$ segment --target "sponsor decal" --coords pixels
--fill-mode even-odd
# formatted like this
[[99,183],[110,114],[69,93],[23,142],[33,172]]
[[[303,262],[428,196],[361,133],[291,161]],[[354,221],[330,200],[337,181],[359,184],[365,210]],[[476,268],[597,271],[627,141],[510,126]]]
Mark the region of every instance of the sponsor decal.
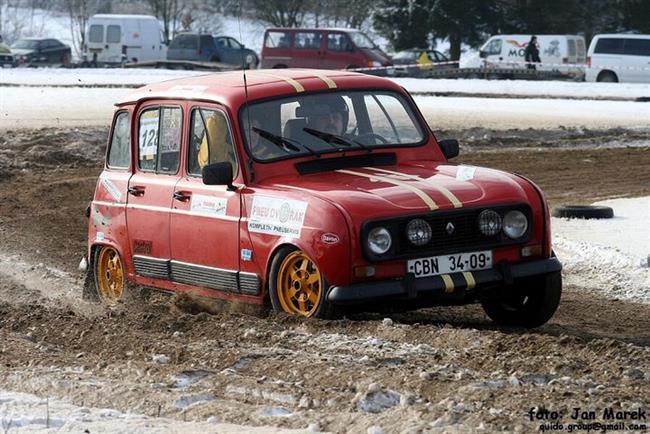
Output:
[[254,196],[250,217],[248,223],[248,230],[251,232],[263,233],[294,238],[300,237],[306,214],[308,203],[303,201],[285,199],[263,196]]
[[251,261],[253,253],[252,250],[248,249],[241,249],[241,260],[244,261]]
[[325,233],[321,235],[321,241],[326,244],[337,244],[340,240],[338,236],[338,235],[331,233]]
[[105,240],[105,236],[104,232],[98,232],[97,231],[95,240],[99,242],[103,241]]
[[193,194],[191,198],[191,212],[206,214],[217,215],[225,215],[227,206],[227,199],[195,194]]
[[134,254],[139,254],[150,255],[152,251],[152,241],[144,240],[134,240],[134,244],[133,248]]
[[114,199],[118,202],[121,202],[122,194],[120,190],[117,187],[111,180],[106,178],[102,178],[101,183],[102,185],[109,194]]
[[476,167],[472,166],[468,166],[460,165],[457,169],[456,175],[456,179],[460,181],[468,181],[474,178],[475,173],[476,171]]

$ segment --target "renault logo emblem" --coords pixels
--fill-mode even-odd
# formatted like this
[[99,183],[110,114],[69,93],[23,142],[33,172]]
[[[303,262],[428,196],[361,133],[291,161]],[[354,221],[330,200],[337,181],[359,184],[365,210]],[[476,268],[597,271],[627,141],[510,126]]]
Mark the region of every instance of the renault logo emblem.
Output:
[[448,235],[452,235],[455,230],[455,226],[450,222],[448,222],[445,228]]

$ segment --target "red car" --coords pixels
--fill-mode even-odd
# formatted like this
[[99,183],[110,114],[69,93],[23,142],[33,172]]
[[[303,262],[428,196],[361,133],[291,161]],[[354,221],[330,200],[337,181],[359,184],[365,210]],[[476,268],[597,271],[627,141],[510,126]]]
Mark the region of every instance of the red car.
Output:
[[440,304],[482,303],[488,315],[499,324],[532,327],[548,322],[558,306],[561,293],[561,264],[552,252],[548,206],[540,189],[524,177],[485,168],[449,163],[458,153],[457,141],[437,141],[408,92],[390,80],[349,72],[289,69],[248,71],[245,88],[242,72],[228,72],[163,82],[143,87],[117,103],[103,171],[90,206],[88,249],[90,283],[85,294],[113,305],[125,296],[131,284],[261,305],[268,301],[275,310],[308,317],[331,317],[345,309],[411,309]]

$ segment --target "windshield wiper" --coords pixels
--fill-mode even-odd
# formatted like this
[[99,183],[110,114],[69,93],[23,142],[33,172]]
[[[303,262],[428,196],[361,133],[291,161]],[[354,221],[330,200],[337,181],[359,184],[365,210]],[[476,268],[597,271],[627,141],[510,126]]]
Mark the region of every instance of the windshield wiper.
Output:
[[307,127],[303,128],[303,130],[308,133],[322,140],[331,145],[337,144],[342,145],[346,147],[351,147],[355,145],[364,150],[368,152],[373,152],[370,148],[363,144],[355,140],[350,141],[340,136],[333,134],[317,130]]
[[265,130],[255,127],[251,129],[256,132],[263,138],[267,140],[280,148],[286,152],[292,151],[295,152],[299,152],[302,150],[295,144],[297,144],[306,150],[311,154],[317,157],[321,155],[309,147],[295,140],[285,137],[277,135]]

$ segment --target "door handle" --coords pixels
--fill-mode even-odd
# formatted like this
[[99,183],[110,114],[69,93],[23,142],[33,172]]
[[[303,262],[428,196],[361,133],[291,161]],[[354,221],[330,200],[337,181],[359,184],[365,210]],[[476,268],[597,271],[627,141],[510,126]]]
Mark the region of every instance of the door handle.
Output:
[[177,191],[173,193],[173,197],[174,199],[179,201],[184,202],[190,199],[192,193],[180,191]]
[[144,195],[145,191],[144,187],[129,187],[128,189],[128,193],[134,196],[140,196]]

